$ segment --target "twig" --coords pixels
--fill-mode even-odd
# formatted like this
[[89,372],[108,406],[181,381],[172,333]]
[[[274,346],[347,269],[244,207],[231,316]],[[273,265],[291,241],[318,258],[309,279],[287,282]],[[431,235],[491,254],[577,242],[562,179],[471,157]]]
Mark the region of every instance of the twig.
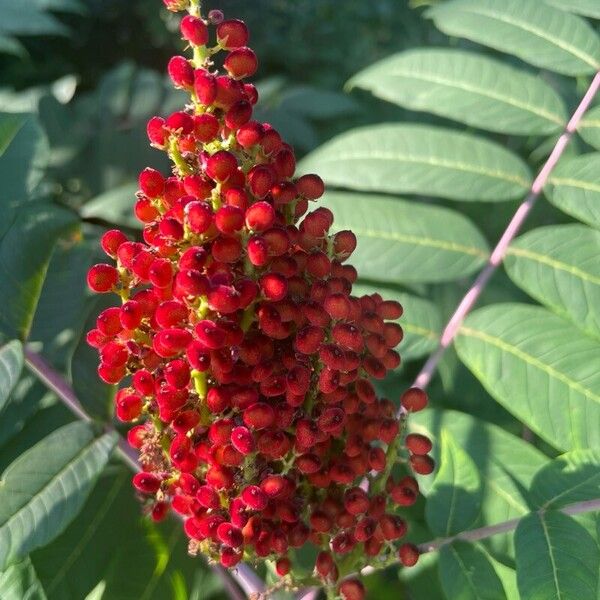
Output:
[[588,89],[555,145],[549,157],[535,179],[526,198],[518,208],[492,253],[488,262],[462,300],[447,324],[442,334],[439,346],[429,358],[417,376],[413,385],[425,390],[446,350],[454,339],[464,319],[473,307],[492,276],[503,261],[508,247],[519,231],[532,210],[546,183],[550,174],[558,162],[583,116],[589,107],[600,86],[600,72],[597,72]]
[[[55,370],[47,363],[43,357],[25,347],[24,353],[27,367],[38,379],[54,392],[67,408],[81,420],[87,422],[94,421],[82,406],[72,388],[59,372]],[[220,565],[210,565],[212,569],[219,577],[232,600],[245,600],[247,596],[261,592],[264,588],[264,584],[249,566],[241,564],[231,574]],[[133,450],[120,435],[117,445],[118,453],[125,463],[134,471],[140,471],[140,466]],[[110,425],[105,425],[105,431],[111,432],[116,430]],[[233,581],[232,576],[239,586],[246,594],[242,593]]]

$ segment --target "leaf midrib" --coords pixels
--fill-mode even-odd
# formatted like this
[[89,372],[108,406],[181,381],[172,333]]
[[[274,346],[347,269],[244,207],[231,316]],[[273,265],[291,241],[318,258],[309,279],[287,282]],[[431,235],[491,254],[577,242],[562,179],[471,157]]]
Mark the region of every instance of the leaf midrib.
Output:
[[600,277],[594,275],[585,271],[574,265],[569,264],[540,253],[515,246],[510,246],[507,252],[508,255],[519,256],[548,266],[554,269],[566,272],[584,281],[586,281],[594,285],[600,285]]
[[552,176],[548,179],[548,183],[558,185],[562,185],[566,187],[572,187],[577,189],[581,189],[600,193],[600,184],[596,184],[592,182],[579,179],[567,178]]
[[[487,259],[488,253],[476,247],[459,244],[455,242],[396,232],[387,232],[368,228],[364,229],[358,228],[353,225],[352,230],[356,235],[376,239],[382,239],[419,246],[437,248]],[[336,221],[332,228],[332,231],[341,231],[348,228]]]
[[455,554],[455,558],[468,583],[469,586],[476,600],[485,600],[483,596],[480,596],[477,590],[477,587],[472,578],[471,571],[467,568],[459,554],[457,550],[450,544],[450,550]]
[[444,168],[462,173],[471,173],[515,184],[528,190],[529,182],[518,175],[514,175],[503,171],[494,171],[481,167],[460,162],[437,158],[413,157],[406,155],[382,151],[370,151],[366,154],[359,154],[339,153],[334,156],[318,157],[321,164],[331,162],[337,163],[341,160],[359,160],[363,162],[370,159],[385,160],[389,160]]
[[558,579],[558,572],[554,555],[554,550],[552,545],[550,539],[547,526],[543,515],[538,516],[543,530],[543,534],[546,541],[552,570],[555,587],[556,591],[558,595],[556,600],[562,600],[562,595]]
[[447,86],[448,87],[469,92],[502,102],[510,106],[516,107],[535,115],[542,117],[552,122],[560,125],[564,125],[564,119],[554,113],[548,112],[541,109],[535,110],[536,107],[519,101],[513,97],[507,96],[493,91],[489,88],[484,88],[469,84],[464,80],[457,80],[447,79],[440,76],[406,70],[392,70],[386,75],[391,76],[402,76]]
[[435,341],[439,340],[439,334],[434,331],[421,326],[406,322],[400,321],[401,327],[406,331],[422,337],[422,338],[429,339]]

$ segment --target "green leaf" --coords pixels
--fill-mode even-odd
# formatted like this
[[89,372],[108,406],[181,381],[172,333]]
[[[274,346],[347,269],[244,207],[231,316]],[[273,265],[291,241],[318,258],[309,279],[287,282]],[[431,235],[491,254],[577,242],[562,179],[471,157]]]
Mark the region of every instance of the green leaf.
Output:
[[515,542],[517,554],[517,579],[521,600],[558,600],[585,599],[593,600],[597,599],[600,553],[597,543],[587,531],[572,518],[559,512],[548,512],[541,515],[534,512],[520,522],[515,534]]
[[29,342],[39,342],[42,346],[38,349],[57,368],[64,370],[80,337],[88,310],[93,301],[88,292],[86,280],[86,272],[99,256],[99,246],[97,238],[92,241],[78,239],[69,240],[70,244],[58,244],[51,257],[29,336]]
[[465,542],[458,541],[449,545],[443,546],[440,551],[439,567],[440,577],[444,591],[448,600],[506,600],[506,596],[502,582],[498,576],[486,552],[479,547]]
[[351,229],[357,236],[358,244],[351,260],[363,278],[393,282],[424,282],[453,280],[473,273],[485,263],[488,255],[488,249],[486,241],[473,224],[457,212],[444,208],[380,196],[330,192],[323,199],[324,204],[332,210],[335,216],[332,231]]
[[2,474],[0,490],[0,568],[4,569],[10,563],[23,557],[32,550],[46,544],[63,531],[80,510],[95,480],[104,467],[116,443],[117,435],[113,433],[94,438],[92,427],[86,423],[74,423],[57,430],[14,461]]
[[600,450],[596,449],[571,451],[555,459],[542,468],[533,479],[530,492],[532,503],[537,508],[560,508],[572,503],[597,499],[600,495]]
[[429,195],[458,200],[497,201],[513,199],[525,195],[530,183],[530,171],[523,161],[500,145],[475,136],[438,127],[408,124],[383,124],[355,129],[334,138],[307,156],[300,164],[302,172],[318,172],[328,184],[360,190]]
[[47,597],[38,578],[34,567],[28,556],[20,562],[9,566],[4,572],[0,573],[0,597],[4,600],[47,600]]
[[13,446],[13,439],[21,432],[32,415],[43,405],[47,405],[53,401],[53,396],[45,387],[26,370],[22,374],[20,379],[12,391],[8,401],[3,410],[0,420],[0,454],[4,456],[7,445]]
[[591,153],[581,156],[561,159],[552,173],[544,190],[550,202],[566,213],[597,228],[600,228],[600,153]]
[[81,13],[85,12],[85,6],[78,0],[28,0],[27,4],[30,4],[32,8],[34,7],[39,10],[47,10],[60,12]]
[[578,127],[578,131],[581,137],[590,145],[599,150],[600,150],[600,105],[589,110],[581,121]]
[[[4,211],[10,206],[12,212],[16,203],[28,198],[38,185],[41,179],[49,158],[49,150],[47,138],[34,116],[26,114],[0,113],[0,201]],[[5,214],[6,221],[10,223],[10,216]],[[4,228],[0,224],[0,232]]]
[[17,213],[13,221],[6,224],[5,229],[0,234],[0,304],[2,308],[0,315],[0,330],[9,337],[25,339],[29,332],[42,288],[51,253],[57,239],[74,226],[77,220],[73,212],[45,203],[30,203],[23,206]]
[[14,55],[14,56],[23,57],[26,53],[24,48],[20,42],[16,39],[12,37],[0,34],[0,53]]
[[506,65],[499,61],[459,49],[438,49],[433,48],[411,50],[389,57],[360,72],[350,80],[349,85],[369,90],[377,96],[412,110],[425,111],[487,130],[519,135],[544,134],[551,133],[563,127],[566,121],[566,111],[560,96],[540,78]]
[[216,597],[224,599],[219,581],[201,558],[190,558],[187,554],[187,541],[180,522],[170,519],[157,525],[144,515],[131,485],[131,474],[124,466],[108,466],[99,479],[80,513],[64,532],[52,542],[31,555],[32,562],[50,600],[77,600],[86,598],[99,586],[103,587],[103,599],[135,600],[172,599],[209,600]]
[[404,332],[404,337],[398,348],[402,356],[403,361],[419,358],[432,352],[437,346],[443,323],[441,315],[437,307],[432,302],[404,292],[391,288],[377,282],[364,282],[359,280],[353,287],[352,291],[353,295],[361,295],[379,293],[387,300],[395,300],[403,306],[404,312],[398,321]]
[[57,19],[51,15],[41,11],[32,8],[26,9],[20,5],[16,5],[10,0],[0,0],[0,9],[2,16],[0,23],[0,33],[15,35],[64,35],[68,34],[68,29]]
[[0,410],[1,412],[18,380],[23,366],[23,348],[19,341],[14,340],[0,348]]
[[568,322],[541,308],[518,304],[499,304],[477,310],[466,319],[456,340],[456,347],[461,360],[467,365],[493,397],[543,439],[558,449],[567,450],[598,446],[600,442],[600,373],[597,367],[600,362],[600,342],[581,335],[580,331]]
[[142,225],[133,213],[133,208],[135,200],[135,195],[139,188],[138,184],[132,183],[123,185],[102,194],[89,201],[81,208],[80,213],[82,217],[87,219],[94,218],[113,224],[139,229]]
[[476,466],[468,455],[455,441],[449,431],[441,430],[441,457],[438,470],[431,489],[428,494],[425,510],[426,521],[434,535],[441,536],[449,536],[471,528],[479,517],[482,499],[482,490],[480,476]]
[[68,371],[75,393],[80,400],[87,413],[93,417],[103,421],[111,418],[114,405],[113,401],[117,386],[105,384],[99,377],[97,370],[99,362],[98,353],[86,343],[86,332],[95,327],[97,317],[101,310],[114,305],[114,299],[105,295],[98,298],[93,302],[84,324],[76,346],[71,356]]
[[[460,446],[474,462],[480,475],[483,491],[481,518],[483,524],[490,525],[526,515],[530,512],[529,503],[525,490],[529,488],[534,475],[548,462],[547,458],[530,444],[496,426],[464,413],[452,410],[428,409],[411,416],[410,427],[412,431],[423,433],[432,439],[434,455],[439,465],[440,436],[443,430],[449,431]],[[431,477],[422,477],[419,483],[427,496],[432,483]],[[502,538],[497,537],[487,540],[495,545]],[[504,549],[506,539],[496,546]]]
[[600,232],[578,224],[541,227],[533,230],[518,238],[509,248],[505,261],[506,269],[513,282],[547,307],[570,320],[579,328],[593,336],[600,338],[600,263],[597,259],[600,255]]
[[537,0],[450,0],[430,9],[426,14],[434,20],[437,27],[448,35],[462,37],[516,56],[531,64],[567,75],[591,74],[600,68],[600,40],[590,25],[583,19],[553,8]]
[[558,9],[593,18],[600,19],[600,4],[598,4],[597,0],[544,0],[546,3],[551,5]]
[[294,112],[309,118],[317,120],[334,119],[358,112],[359,108],[357,104],[349,97],[340,93],[309,86],[295,86],[286,92],[281,101],[281,108],[287,111]]

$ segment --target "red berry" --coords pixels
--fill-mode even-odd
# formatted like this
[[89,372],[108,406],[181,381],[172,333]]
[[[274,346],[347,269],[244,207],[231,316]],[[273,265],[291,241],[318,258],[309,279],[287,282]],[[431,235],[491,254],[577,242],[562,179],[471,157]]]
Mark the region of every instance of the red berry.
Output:
[[249,121],[252,115],[252,106],[247,100],[242,100],[230,107],[225,116],[225,124],[229,130],[234,131],[238,129]]
[[229,523],[221,523],[217,529],[217,535],[220,541],[224,544],[231,547],[236,548],[243,544],[243,539],[242,532],[236,527]]
[[243,416],[244,423],[251,429],[263,429],[269,427],[274,424],[275,418],[275,412],[271,406],[263,402],[258,402],[245,409]]
[[417,473],[423,475],[428,475],[434,471],[435,464],[432,458],[427,455],[412,455],[410,458],[410,464],[413,470]]
[[321,551],[317,556],[315,565],[315,569],[321,577],[326,578],[330,576],[334,571],[336,567],[334,560],[332,556],[329,552],[325,551]]
[[234,155],[228,151],[220,150],[211,156],[207,161],[206,168],[206,172],[209,177],[220,183],[224,182],[232,176],[236,172],[238,164]]
[[106,254],[112,258],[116,258],[117,252],[120,245],[128,241],[126,235],[119,230],[109,230],[103,234],[100,242],[103,249]]
[[217,135],[219,130],[219,121],[214,115],[207,113],[202,113],[204,114],[194,116],[194,123],[193,128],[195,137],[199,142],[206,143],[213,141]]
[[277,273],[269,273],[260,278],[260,285],[262,293],[268,300],[275,301],[283,300],[287,293],[287,282],[284,276]]
[[133,485],[141,492],[147,494],[153,494],[157,492],[160,488],[161,480],[155,475],[151,473],[141,472],[134,475],[133,480]]
[[345,492],[344,499],[344,507],[350,514],[357,515],[366,513],[369,508],[370,503],[369,498],[366,492],[360,488],[354,487]]
[[126,422],[134,420],[140,416],[142,408],[142,401],[141,397],[135,394],[128,393],[124,390],[119,391],[124,393],[118,393],[115,399],[116,410],[116,414],[119,420]]
[[398,553],[399,558],[401,562],[404,566],[410,567],[414,566],[417,562],[419,558],[419,550],[415,545],[406,543],[400,546]]
[[164,177],[157,170],[150,168],[146,168],[141,173],[139,177],[139,185],[142,192],[150,198],[156,198],[162,195],[164,191],[165,181]]
[[340,584],[338,590],[340,595],[343,600],[363,600],[366,596],[366,592],[363,584],[357,579],[347,579]]
[[254,120],[241,126],[236,133],[236,140],[242,147],[247,149],[260,143],[264,135],[264,130],[262,125]]
[[400,399],[401,405],[406,409],[410,411],[416,412],[424,409],[427,405],[428,400],[427,395],[424,391],[419,388],[414,387],[404,392]]
[[143,316],[143,308],[141,304],[134,299],[123,304],[120,310],[120,321],[124,328],[131,330],[136,329],[141,323]]
[[290,572],[291,568],[291,564],[290,560],[286,557],[277,560],[275,567],[276,573],[281,577],[285,576]]
[[258,67],[258,63],[256,55],[250,48],[245,47],[241,47],[231,51],[224,61],[224,67],[233,78],[240,79],[251,76],[256,73]]
[[203,201],[196,201],[188,204],[185,209],[186,221],[190,229],[193,233],[200,234],[205,233],[209,229],[213,222],[214,214],[210,205]]
[[199,103],[206,106],[210,105],[215,101],[217,94],[217,87],[216,78],[211,74],[201,69],[194,70],[194,92]]
[[432,448],[432,444],[430,440],[426,436],[419,434],[408,434],[405,441],[406,446],[410,452],[416,455],[425,455],[429,453]]
[[324,192],[324,184],[322,179],[318,175],[310,174],[301,176],[296,182],[296,187],[299,194],[300,194],[309,200],[316,200],[322,196]]
[[233,19],[231,20],[222,21],[217,28],[217,39],[219,44],[226,49],[232,49],[241,47],[247,45],[249,38],[248,30],[246,26],[242,21]]
[[266,508],[268,500],[267,496],[263,490],[257,486],[248,486],[242,491],[241,497],[244,503],[253,510],[259,511]]
[[227,568],[232,568],[239,563],[242,558],[243,554],[242,552],[233,548],[229,547],[225,547],[221,552],[220,557],[220,561],[223,566]]
[[186,89],[191,89],[194,84],[194,71],[192,67],[185,57],[181,56],[173,56],[168,63],[168,73],[175,87]]
[[186,15],[181,21],[180,26],[182,37],[197,46],[204,46],[208,41],[208,28],[202,19],[191,15]]
[[244,214],[242,210],[234,206],[227,205],[218,209],[215,215],[215,223],[217,228],[224,234],[230,235],[242,228],[244,224]]
[[110,265],[102,264],[97,264],[90,268],[88,272],[87,279],[88,286],[94,291],[100,293],[105,293],[111,291],[117,284],[119,280],[119,276],[117,270]]

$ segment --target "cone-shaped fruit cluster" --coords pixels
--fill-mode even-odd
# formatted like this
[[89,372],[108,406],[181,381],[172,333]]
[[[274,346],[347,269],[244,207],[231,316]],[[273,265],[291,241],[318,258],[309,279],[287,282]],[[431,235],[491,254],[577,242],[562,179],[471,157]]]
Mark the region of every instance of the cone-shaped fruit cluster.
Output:
[[[346,262],[357,244],[352,231],[332,233],[333,215],[326,207],[308,212],[309,204],[323,195],[323,183],[317,175],[296,176],[293,150],[270,125],[252,120],[257,89],[243,80],[257,70],[257,58],[247,46],[249,32],[240,20],[226,20],[215,10],[203,21],[196,4],[181,0],[164,0],[170,10],[189,9],[181,24],[181,34],[193,50],[194,58],[172,57],[168,70],[175,86],[189,91],[192,101],[184,110],[150,120],[147,131],[152,145],[167,152],[175,165],[170,177],[148,168],[140,174],[135,214],[143,224],[143,242],[132,241],[115,229],[102,237],[102,248],[117,265],[99,264],[90,269],[87,282],[94,291],[119,293],[123,305],[102,311],[87,340],[100,354],[99,376],[108,383],[122,385],[116,396],[116,416],[123,421],[140,421],[129,433],[129,444],[140,450],[141,472],[134,477],[134,486],[146,497],[154,518],[161,519],[170,508],[183,516],[191,548],[230,568],[243,559],[272,558],[280,575],[287,576],[294,563],[289,551],[312,541],[319,549],[314,574],[329,586],[378,555],[390,558],[399,551],[393,546],[408,530],[396,508],[415,503],[419,487],[409,472],[430,473],[429,442],[423,435],[404,436],[392,401],[377,398],[371,378],[381,379],[401,362],[395,348],[402,338],[400,305],[376,295],[357,297],[351,294],[357,271]],[[401,398],[405,413],[426,406],[425,392],[412,388]],[[346,598],[362,598],[362,585],[354,579],[342,581],[338,591]],[[391,473],[399,452],[405,454],[405,472],[399,476]],[[415,563],[414,547],[404,544],[399,555]],[[220,75],[212,59],[220,51],[226,51]]]

